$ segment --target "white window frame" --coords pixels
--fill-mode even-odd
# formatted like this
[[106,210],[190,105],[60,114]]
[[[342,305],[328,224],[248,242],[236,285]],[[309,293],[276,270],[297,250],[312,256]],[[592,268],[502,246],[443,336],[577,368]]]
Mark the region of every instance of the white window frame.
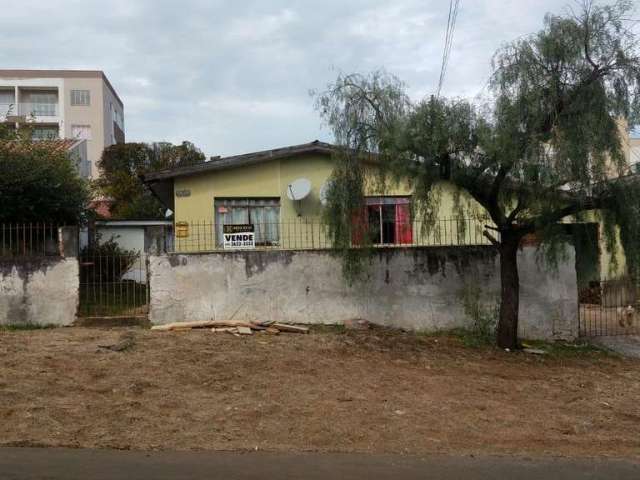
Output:
[[[91,140],[92,138],[91,125],[85,124],[75,124],[71,126],[71,134],[72,138],[76,139],[80,139]],[[81,135],[76,135],[73,131],[77,129],[80,129],[85,131],[89,134],[85,136]]]
[[90,90],[84,89],[72,89],[70,92],[70,98],[71,106],[90,106],[91,100]]

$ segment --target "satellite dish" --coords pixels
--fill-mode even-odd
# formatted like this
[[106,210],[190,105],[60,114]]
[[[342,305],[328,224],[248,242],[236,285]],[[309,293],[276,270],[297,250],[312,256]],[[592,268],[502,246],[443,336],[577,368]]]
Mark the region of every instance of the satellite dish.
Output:
[[303,199],[308,196],[311,190],[311,183],[308,179],[304,178],[299,178],[290,183],[287,188],[287,195],[289,199],[295,201],[299,201]]
[[320,202],[322,206],[326,206],[328,201],[328,193],[330,185],[330,180],[327,180],[321,187],[319,192],[319,196]]

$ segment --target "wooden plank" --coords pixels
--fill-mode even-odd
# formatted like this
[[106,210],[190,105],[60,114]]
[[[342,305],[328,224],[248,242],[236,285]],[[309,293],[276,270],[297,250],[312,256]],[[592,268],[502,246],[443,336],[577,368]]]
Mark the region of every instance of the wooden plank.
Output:
[[251,328],[251,323],[242,321],[220,321],[207,320],[205,321],[176,322],[163,325],[159,325],[151,327],[152,330],[159,331],[170,331],[176,329],[203,328],[224,327],[239,327],[239,326]]
[[252,335],[252,331],[251,328],[242,326],[238,326],[237,329],[238,333],[242,335]]
[[271,325],[272,328],[276,328],[280,331],[282,332],[297,333],[309,333],[309,328],[294,325],[278,323],[275,323]]

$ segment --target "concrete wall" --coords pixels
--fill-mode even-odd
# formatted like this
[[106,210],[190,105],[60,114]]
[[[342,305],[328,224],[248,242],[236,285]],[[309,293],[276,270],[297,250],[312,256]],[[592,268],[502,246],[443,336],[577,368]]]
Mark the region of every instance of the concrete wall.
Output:
[[[464,312],[464,299],[470,289],[481,288],[480,298],[489,305],[495,305],[499,294],[499,266],[495,251],[485,247],[444,247],[440,248],[383,249],[373,258],[368,281],[348,287],[342,279],[340,261],[327,251],[290,251],[246,252],[152,256],[150,260],[151,290],[150,321],[155,324],[193,320],[222,319],[273,320],[301,323],[340,323],[349,318],[365,318],[377,324],[420,330],[438,330],[471,325],[471,320]],[[573,251],[569,252],[567,261],[553,274],[537,263],[536,248],[526,247],[519,255],[521,278],[521,335],[530,338],[572,338],[576,336],[578,323],[576,278]]]
[[70,325],[75,319],[79,296],[79,267],[77,258],[34,258],[15,260],[0,260],[0,325],[16,324],[65,325]]

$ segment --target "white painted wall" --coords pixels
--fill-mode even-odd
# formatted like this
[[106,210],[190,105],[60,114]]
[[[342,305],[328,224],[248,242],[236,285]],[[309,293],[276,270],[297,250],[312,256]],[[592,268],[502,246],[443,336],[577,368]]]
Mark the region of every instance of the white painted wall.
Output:
[[72,324],[75,320],[79,298],[79,267],[77,258],[60,259],[56,258],[42,258],[0,262],[0,325],[14,324],[21,325],[28,324],[64,326]]
[[[472,321],[464,312],[464,296],[467,289],[476,286],[482,289],[482,302],[495,307],[499,294],[499,260],[489,247],[447,247],[443,248],[387,249],[373,256],[369,281],[347,287],[342,277],[340,261],[328,251],[279,251],[150,256],[151,303],[150,320],[155,324],[192,320],[228,319],[269,320],[315,324],[339,324],[349,318],[365,318],[377,324],[409,329],[430,331],[471,326]],[[537,263],[535,248],[525,247],[519,254],[521,284],[520,333],[523,338],[555,339],[559,338],[572,339],[578,335],[578,302],[574,254],[572,248],[556,273]]]

